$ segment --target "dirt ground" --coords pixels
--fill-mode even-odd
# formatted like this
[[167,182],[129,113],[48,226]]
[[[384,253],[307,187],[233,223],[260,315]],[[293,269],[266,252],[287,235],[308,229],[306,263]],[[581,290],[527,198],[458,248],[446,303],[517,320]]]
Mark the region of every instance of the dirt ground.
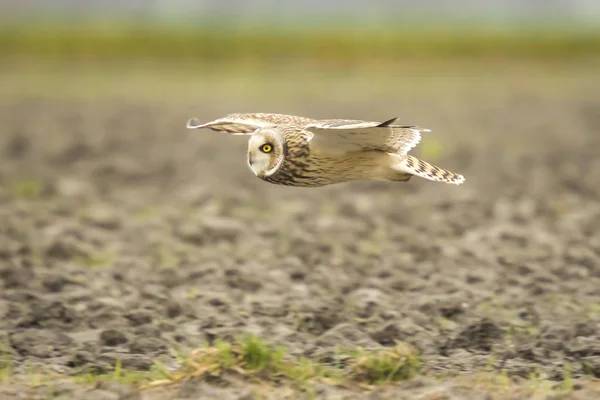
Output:
[[[599,83],[576,76],[578,90],[549,95],[543,87],[517,85],[488,94],[476,90],[477,82],[462,81],[451,95],[392,96],[357,98],[334,102],[326,96],[309,99],[299,96],[280,104],[276,97],[226,102],[224,95],[196,100],[3,98],[0,111],[0,346],[14,374],[0,383],[2,400],[45,398],[80,399],[261,399],[257,390],[236,378],[224,383],[191,381],[182,386],[140,393],[125,385],[101,384],[92,387],[59,379],[40,385],[28,384],[32,371],[51,371],[62,376],[110,372],[118,358],[126,369],[149,370],[156,359],[175,369],[172,349],[185,352],[218,338],[226,340],[251,331],[271,343],[284,345],[290,355],[325,361],[338,348],[380,348],[401,340],[417,348],[428,375],[366,395],[318,383],[313,394],[316,398],[449,399],[527,398],[517,394],[489,394],[487,388],[448,378],[489,370],[504,371],[513,382],[527,384],[533,377],[559,382],[568,369],[576,390],[565,398],[592,399],[600,395],[593,379],[600,377],[600,117]],[[466,176],[466,184],[457,187],[415,179],[406,184],[358,183],[311,189],[279,187],[255,179],[245,164],[246,139],[205,131],[185,131],[184,124],[191,115],[207,120],[242,110],[284,112],[314,117],[386,119],[399,114],[403,122],[433,129],[415,153]],[[309,395],[282,386],[262,393],[267,398],[304,398]]]

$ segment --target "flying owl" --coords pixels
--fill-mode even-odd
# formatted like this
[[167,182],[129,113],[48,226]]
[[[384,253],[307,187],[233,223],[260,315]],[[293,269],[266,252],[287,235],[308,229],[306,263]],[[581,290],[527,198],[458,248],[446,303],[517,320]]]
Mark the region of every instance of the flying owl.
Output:
[[259,179],[275,184],[300,187],[316,187],[353,181],[373,180],[378,181],[406,182],[415,176],[438,182],[461,185],[465,180],[462,175],[438,167],[408,154],[421,140],[421,133],[430,131],[414,126],[396,124],[397,117],[383,122],[337,119],[319,120],[291,115],[263,113],[232,114],[201,125],[197,118],[190,119],[185,126],[189,129],[208,128],[233,135],[249,135],[247,162],[250,168]]

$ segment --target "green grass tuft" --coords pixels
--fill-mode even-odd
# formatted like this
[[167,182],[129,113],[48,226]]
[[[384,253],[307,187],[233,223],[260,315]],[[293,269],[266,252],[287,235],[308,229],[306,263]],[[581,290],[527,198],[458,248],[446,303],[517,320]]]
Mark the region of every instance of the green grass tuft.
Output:
[[568,394],[569,393],[573,392],[574,388],[573,376],[572,375],[571,366],[569,363],[565,363],[564,367],[563,380],[559,387],[561,391]]
[[[409,379],[425,372],[417,353],[410,346],[399,342],[392,348],[341,350],[336,351],[331,362],[325,363],[307,358],[286,356],[284,348],[271,345],[256,335],[248,335],[233,342],[218,341],[189,353],[173,351],[180,367],[175,370],[169,370],[158,361],[149,371],[126,370],[117,359],[111,372],[100,374],[89,374],[75,377],[75,382],[93,385],[102,382],[114,382],[127,385],[132,385],[141,390],[180,383],[192,379],[201,380],[233,373],[250,378],[255,387],[271,387],[274,383],[279,386],[299,389],[308,395],[314,392],[315,382],[355,389],[371,390],[379,385],[386,385]],[[452,378],[452,386],[483,390],[487,393],[510,395],[519,395],[524,398],[537,397],[544,398],[567,395],[574,390],[575,384],[569,363],[564,366],[564,378],[562,382],[551,382],[537,370],[527,379],[513,381],[505,371],[495,371],[496,359],[491,355],[486,368],[478,374],[465,375]],[[60,377],[53,373],[43,373],[31,372],[24,377],[29,386],[51,385]],[[16,380],[10,359],[0,354],[0,382],[12,382]]]
[[248,369],[251,370],[261,371],[271,369],[269,370],[277,371],[280,367],[285,351],[284,347],[273,348],[267,344],[258,337],[254,335],[250,335],[241,343],[242,347],[241,349],[243,366]]
[[122,367],[121,360],[116,360],[115,365],[112,371],[105,373],[88,373],[74,377],[76,382],[86,384],[95,384],[99,382],[112,382],[127,385],[135,385],[139,386],[164,378],[171,378],[165,371],[163,366],[157,361],[149,371],[145,371],[129,370]]
[[443,148],[442,144],[438,141],[434,139],[429,138],[425,138],[421,141],[420,148],[420,154],[425,160],[429,160],[430,162],[434,162],[439,159],[443,153]]
[[8,355],[9,354],[1,354],[0,352],[0,382],[9,382],[11,379],[13,375],[13,365],[12,361]]
[[167,248],[163,248],[158,251],[158,264],[159,268],[164,269],[174,269],[178,267],[180,260],[178,256],[172,251]]
[[82,264],[94,268],[100,268],[107,267],[113,264],[116,260],[116,256],[113,252],[107,251],[105,252],[87,252],[83,255],[76,257],[77,261]]
[[180,360],[181,369],[148,384],[150,387],[175,383],[186,379],[220,375],[227,372],[234,372],[267,380],[286,379],[302,386],[316,380],[326,381],[337,384],[350,384],[377,385],[409,379],[421,371],[421,364],[415,351],[405,344],[399,343],[392,349],[382,349],[374,351],[361,350],[355,351],[339,351],[338,355],[344,355],[344,361],[330,365],[317,362],[303,357],[298,358],[286,357],[285,348],[270,345],[257,336],[249,335],[232,343],[216,341],[215,345],[195,350],[186,360]]
[[349,376],[354,380],[371,384],[377,384],[401,381],[409,379],[415,376],[421,369],[421,364],[419,359],[415,352],[409,347],[403,343],[398,343],[393,349],[370,352],[361,351],[354,354],[354,358],[350,362],[351,371]]
[[23,179],[12,183],[10,187],[11,187],[11,192],[14,197],[19,199],[34,200],[39,198],[43,192],[44,186],[40,181],[33,179]]

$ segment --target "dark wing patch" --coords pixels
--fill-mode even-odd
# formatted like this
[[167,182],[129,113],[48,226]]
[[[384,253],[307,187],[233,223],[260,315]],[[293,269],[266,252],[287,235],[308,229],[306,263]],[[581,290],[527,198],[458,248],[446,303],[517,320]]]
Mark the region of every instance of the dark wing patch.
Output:
[[378,125],[376,126],[381,127],[385,127],[389,126],[399,118],[397,117],[395,117]]

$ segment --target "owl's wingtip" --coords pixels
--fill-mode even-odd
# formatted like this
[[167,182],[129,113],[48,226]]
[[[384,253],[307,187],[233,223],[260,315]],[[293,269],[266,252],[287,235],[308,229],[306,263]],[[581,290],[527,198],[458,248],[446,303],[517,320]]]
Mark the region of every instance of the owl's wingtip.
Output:
[[186,126],[186,128],[189,129],[195,129],[202,128],[203,126],[197,118],[191,118],[187,121]]
[[394,117],[379,124],[377,127],[387,127],[391,125],[398,120],[399,117]]
[[448,182],[456,185],[460,185],[464,183],[465,183],[466,180],[464,176],[459,174],[452,182]]

